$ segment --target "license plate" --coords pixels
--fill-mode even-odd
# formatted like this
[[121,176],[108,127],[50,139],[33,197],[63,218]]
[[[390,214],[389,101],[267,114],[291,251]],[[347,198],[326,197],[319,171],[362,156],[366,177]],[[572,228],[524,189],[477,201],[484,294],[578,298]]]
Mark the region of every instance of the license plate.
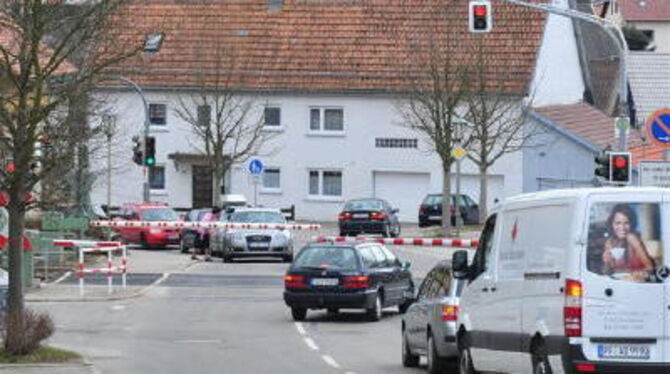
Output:
[[443,218],[440,216],[429,216],[428,218],[432,220],[440,220]]
[[368,218],[368,214],[366,213],[356,213],[358,214],[354,214],[351,216],[355,219],[366,219]]
[[310,283],[314,286],[335,286],[339,284],[339,280],[336,278],[313,278]]
[[177,239],[179,238],[179,234],[175,233],[173,234],[168,234],[168,238],[171,239]]
[[650,357],[650,347],[646,345],[631,345],[609,344],[598,345],[598,357],[605,359],[633,359],[648,360]]
[[267,248],[268,246],[268,244],[267,243],[259,242],[252,242],[247,245],[251,248]]

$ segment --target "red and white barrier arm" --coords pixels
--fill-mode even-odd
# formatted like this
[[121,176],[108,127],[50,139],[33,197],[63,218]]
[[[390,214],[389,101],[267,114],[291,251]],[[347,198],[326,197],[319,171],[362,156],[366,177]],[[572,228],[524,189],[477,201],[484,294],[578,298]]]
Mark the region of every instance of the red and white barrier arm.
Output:
[[322,226],[318,224],[285,224],[263,223],[242,223],[220,222],[196,222],[174,221],[92,221],[89,226],[94,227],[125,228],[153,228],[176,229],[190,228],[229,229],[247,229],[251,230],[258,229],[297,230],[318,230]]
[[98,248],[109,247],[121,247],[122,243],[115,241],[101,241],[79,240],[75,240],[57,239],[52,241],[52,245],[60,247],[94,247]]
[[321,235],[313,238],[313,241],[318,242],[354,243],[365,242],[375,242],[383,244],[396,245],[425,246],[447,247],[464,248],[476,248],[479,242],[478,239],[443,238],[387,238],[365,237],[352,237],[330,236]]

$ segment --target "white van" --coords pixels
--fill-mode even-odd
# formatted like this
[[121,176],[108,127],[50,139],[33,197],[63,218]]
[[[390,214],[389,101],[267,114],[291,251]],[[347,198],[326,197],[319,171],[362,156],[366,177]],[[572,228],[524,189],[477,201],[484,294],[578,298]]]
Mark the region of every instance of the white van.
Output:
[[507,200],[499,205],[485,223],[478,248],[471,265],[467,266],[467,252],[457,251],[452,260],[455,274],[469,280],[460,300],[458,323],[459,373],[470,374],[485,371],[516,373],[647,373],[670,374],[670,256],[667,252],[670,247],[670,189],[646,188],[600,188],[590,189],[556,190],[522,195]]

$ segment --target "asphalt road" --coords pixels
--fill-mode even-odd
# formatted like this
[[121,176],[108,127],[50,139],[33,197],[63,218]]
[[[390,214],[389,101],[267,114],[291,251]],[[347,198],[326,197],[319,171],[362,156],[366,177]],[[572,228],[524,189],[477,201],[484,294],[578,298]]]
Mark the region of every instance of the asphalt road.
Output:
[[[31,306],[50,312],[56,323],[57,331],[49,343],[81,352],[101,373],[259,373],[422,373],[426,368],[406,369],[400,364],[400,316],[395,308],[388,308],[381,322],[367,322],[361,311],[349,311],[336,315],[310,311],[305,322],[295,324],[282,300],[283,281],[282,277],[288,265],[277,261],[252,260],[229,264],[217,261],[198,263],[184,272],[171,274],[161,283],[151,288],[143,297],[122,301],[82,303],[40,303]],[[438,260],[449,258],[452,251],[442,248],[391,247],[401,259],[411,261],[414,278],[422,278]],[[167,250],[164,255],[174,255],[175,250]],[[144,280],[154,276],[149,274],[139,276]]]

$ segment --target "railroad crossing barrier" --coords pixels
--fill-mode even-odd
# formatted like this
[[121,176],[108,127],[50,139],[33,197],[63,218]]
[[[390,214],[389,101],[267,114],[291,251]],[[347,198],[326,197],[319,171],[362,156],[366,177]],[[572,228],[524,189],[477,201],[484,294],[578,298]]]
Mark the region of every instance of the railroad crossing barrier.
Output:
[[172,229],[195,228],[224,229],[237,229],[254,230],[258,229],[265,230],[269,229],[286,230],[318,230],[322,226],[318,224],[284,224],[262,223],[243,223],[221,222],[196,222],[174,221],[91,221],[91,227],[129,228],[159,228]]
[[472,248],[476,248],[480,240],[476,239],[444,238],[388,238],[366,237],[351,237],[333,236],[321,235],[312,238],[313,241],[318,242],[354,243],[365,242],[375,242],[383,244],[396,245],[426,246],[441,247]]

